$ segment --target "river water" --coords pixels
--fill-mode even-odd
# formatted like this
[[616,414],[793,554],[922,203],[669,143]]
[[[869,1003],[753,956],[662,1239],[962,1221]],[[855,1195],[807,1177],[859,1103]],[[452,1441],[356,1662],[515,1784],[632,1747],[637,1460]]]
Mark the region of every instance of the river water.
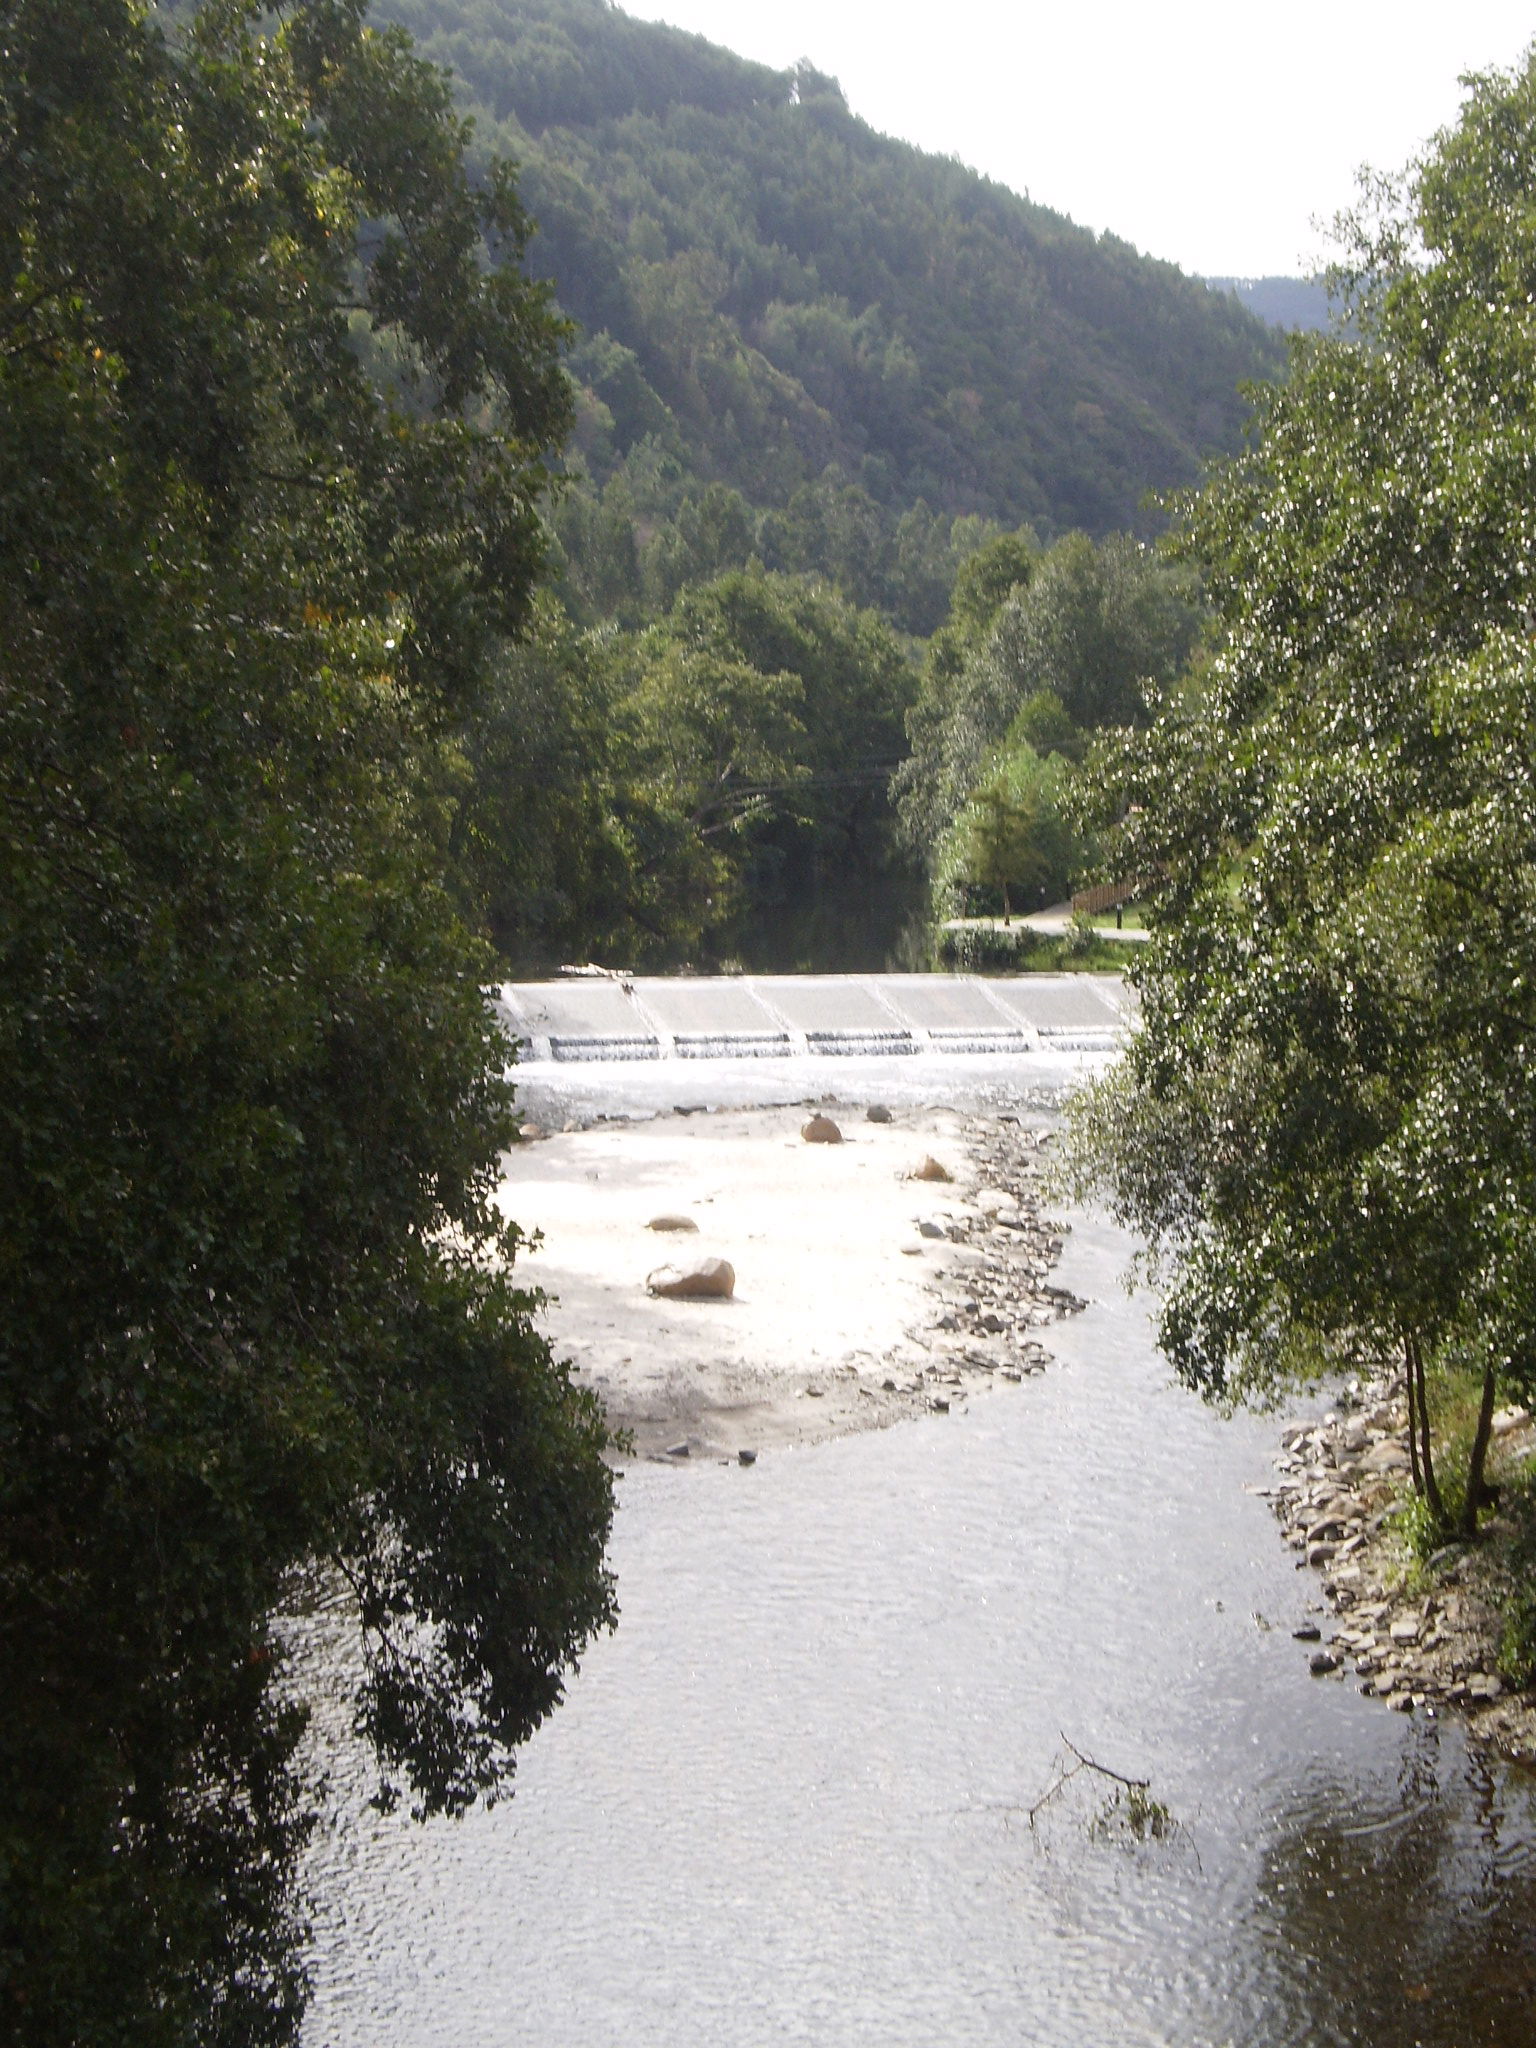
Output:
[[[1480,1761],[1453,1725],[1395,1715],[1336,1679],[1314,1680],[1292,1632],[1316,1599],[1260,1497],[1276,1435],[1275,1419],[1222,1421],[1173,1386],[1150,1343],[1144,1303],[1119,1287],[1129,1245],[1100,1220],[1075,1218],[1061,1277],[1093,1306],[1050,1333],[1057,1366],[959,1413],[731,1467],[627,1470],[612,1550],[624,1613],[617,1632],[592,1648],[564,1706],[523,1753],[515,1798],[492,1812],[423,1827],[367,1810],[361,1757],[340,1741],[331,1760],[337,1808],[311,1859],[317,1910],[309,2048],[775,2048],[792,2043],[920,2048],[1284,2048],[1284,2044],[1529,2048],[1536,2039],[1536,1809],[1531,1780]],[[1107,1781],[1082,1772],[1030,1823],[1028,1812],[1068,1759],[1064,1741],[1149,1786],[1170,1817],[1161,1840],[1133,1835]],[[966,1079],[946,1062],[946,1101],[997,1102],[997,1071]]]

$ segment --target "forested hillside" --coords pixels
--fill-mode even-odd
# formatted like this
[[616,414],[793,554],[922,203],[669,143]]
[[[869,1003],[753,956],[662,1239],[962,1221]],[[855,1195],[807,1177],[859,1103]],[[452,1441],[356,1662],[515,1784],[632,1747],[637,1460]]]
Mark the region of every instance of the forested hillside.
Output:
[[453,69],[480,147],[518,159],[522,194],[539,227],[530,255],[583,330],[568,362],[581,390],[575,456],[593,485],[561,514],[570,599],[594,617],[668,604],[684,583],[758,558],[770,569],[827,573],[858,603],[879,605],[904,629],[928,634],[939,624],[957,562],[987,531],[954,520],[1033,525],[1046,540],[1070,529],[1149,531],[1148,492],[1192,481],[1202,457],[1235,444],[1245,410],[1238,383],[1279,369],[1279,340],[1230,299],[1107,236],[1099,238],[966,169],[876,133],[850,111],[836,83],[805,65],[778,72],[593,0],[388,0],[425,55]]

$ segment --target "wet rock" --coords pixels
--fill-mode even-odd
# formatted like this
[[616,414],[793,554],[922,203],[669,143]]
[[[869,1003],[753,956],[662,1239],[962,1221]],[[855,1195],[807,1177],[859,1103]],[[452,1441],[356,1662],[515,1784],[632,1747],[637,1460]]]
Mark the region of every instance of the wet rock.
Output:
[[1331,1562],[1335,1555],[1336,1545],[1330,1541],[1308,1542],[1306,1553],[1308,1566],[1318,1567]]
[[941,1225],[930,1219],[920,1219],[917,1225],[919,1233],[924,1239],[942,1239],[945,1233]]
[[952,1182],[954,1177],[950,1170],[931,1155],[925,1155],[918,1165],[911,1170],[910,1178],[926,1182]]
[[866,1111],[866,1121],[875,1124],[890,1124],[892,1120],[892,1115],[890,1110],[882,1104],[871,1104]]
[[1312,1654],[1309,1661],[1309,1669],[1314,1676],[1326,1675],[1339,1669],[1339,1659],[1326,1649],[1320,1649]]
[[1306,1642],[1318,1642],[1321,1638],[1321,1629],[1315,1622],[1307,1622],[1294,1629],[1292,1633],[1295,1640]]
[[803,1142],[815,1144],[839,1144],[843,1142],[842,1132],[837,1124],[824,1114],[817,1113],[800,1129]]
[[689,1444],[685,1441],[668,1448],[665,1455],[672,1458],[689,1458],[691,1454]]
[[666,1266],[655,1269],[647,1277],[646,1286],[651,1295],[671,1299],[729,1299],[734,1295],[735,1273],[730,1261],[720,1258],[705,1258],[686,1268]]
[[946,1414],[950,1412],[951,1405],[949,1399],[936,1396],[931,1399],[931,1407],[936,1412]]
[[741,1466],[748,1467],[754,1465],[757,1460],[757,1450],[741,1447],[738,1451],[738,1461]]
[[646,1226],[649,1231],[661,1233],[697,1233],[699,1226],[693,1218],[684,1214],[663,1213],[649,1220]]

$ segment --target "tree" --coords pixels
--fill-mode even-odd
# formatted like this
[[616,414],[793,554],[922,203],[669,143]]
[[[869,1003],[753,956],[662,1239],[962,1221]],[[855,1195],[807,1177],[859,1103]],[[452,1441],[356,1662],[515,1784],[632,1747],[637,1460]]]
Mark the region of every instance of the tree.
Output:
[[885,966],[914,902],[917,878],[897,841],[888,789],[892,769],[903,750],[904,716],[917,680],[897,636],[878,614],[856,607],[817,579],[748,571],[684,594],[675,610],[673,631],[718,646],[764,675],[783,673],[799,679],[801,727],[794,784],[779,790],[773,813],[754,836],[746,905],[727,936],[736,951],[789,968]]
[[753,839],[780,810],[805,772],[797,760],[803,688],[799,677],[784,671],[762,672],[719,644],[680,642],[662,625],[641,638],[635,684],[619,705],[630,793],[629,816],[639,885],[630,909],[634,922],[656,940],[680,943],[691,952],[727,923],[736,907]]
[[[1463,115],[1403,187],[1378,190],[1379,217],[1355,219],[1345,286],[1362,339],[1298,339],[1289,383],[1264,393],[1251,448],[1182,507],[1182,549],[1200,565],[1222,629],[1209,658],[1163,695],[1154,724],[1099,763],[1099,800],[1117,873],[1162,876],[1154,938],[1138,961],[1145,1025],[1116,1075],[1091,1092],[1078,1117],[1078,1172],[1145,1236],[1168,1281],[1161,1336],[1181,1377],[1221,1400],[1265,1395],[1297,1375],[1354,1353],[1401,1359],[1410,1396],[1416,1478],[1435,1526],[1474,1536],[1494,1400],[1534,1388],[1536,1053],[1536,671],[1530,643],[1536,532],[1536,341],[1527,315],[1536,262],[1530,219],[1536,149],[1536,71],[1517,73],[1472,79]],[[1434,1361],[1472,1363],[1481,1378],[1480,1416],[1465,1474],[1450,1479],[1436,1467],[1425,1381]]]
[[913,750],[895,784],[903,822],[915,844],[934,849],[975,788],[991,754],[1029,705],[1055,698],[1067,722],[1051,721],[1051,743],[1058,752],[1078,751],[1077,733],[1144,719],[1143,689],[1170,681],[1182,669],[1198,631],[1200,615],[1189,576],[1122,533],[1097,544],[1073,532],[1035,560],[1016,536],[1006,537],[978,556],[974,578],[957,584],[952,623],[936,639],[921,697],[908,721]]
[[638,868],[644,808],[630,782],[632,763],[620,708],[624,678],[611,636],[576,628],[553,595],[542,593],[528,632],[502,649],[463,737],[468,773],[454,810],[450,851],[463,887],[466,914],[483,913],[493,941],[515,972],[540,973],[568,960],[600,957],[631,961],[651,890]]
[[1004,919],[1011,919],[1015,893],[1037,908],[1066,896],[1075,872],[1086,863],[1086,851],[1065,815],[1063,792],[1067,763],[1063,755],[1042,758],[1027,742],[1019,740],[999,751],[938,851],[934,864],[936,913],[942,917],[964,912],[972,884],[1000,894]]
[[311,1800],[295,1758],[303,1718],[279,1620],[318,1571],[350,1586],[361,1642],[355,1710],[384,1774],[423,1810],[455,1812],[508,1782],[516,1746],[554,1705],[578,1650],[614,1611],[601,1555],[612,1508],[600,1415],[550,1358],[508,1267],[518,1240],[494,1205],[496,1153],[511,1135],[506,1047],[480,993],[492,963],[451,909],[443,852],[455,785],[454,727],[473,703],[490,651],[525,618],[541,544],[536,501],[568,412],[548,298],[517,267],[526,226],[504,171],[472,188],[444,84],[395,33],[370,33],[359,0],[214,0],[170,40],[129,0],[7,0],[0,8],[0,1744],[0,2008],[17,2043],[286,2043],[304,2003],[294,1871]]
[[1200,617],[1189,578],[1128,534],[1113,534],[1097,544],[1081,533],[1068,534],[1045,554],[1027,588],[1011,597],[999,611],[989,651],[990,662],[1011,681],[1010,699],[1015,705],[1039,690],[1053,692],[1077,727],[1090,730],[1145,722],[1144,687],[1169,682],[1184,666],[1199,629]]

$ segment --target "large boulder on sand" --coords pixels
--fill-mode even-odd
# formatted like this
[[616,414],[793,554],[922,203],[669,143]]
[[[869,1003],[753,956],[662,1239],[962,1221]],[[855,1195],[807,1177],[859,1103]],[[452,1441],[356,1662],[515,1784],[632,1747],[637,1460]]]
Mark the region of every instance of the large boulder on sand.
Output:
[[804,1142],[815,1144],[839,1144],[843,1142],[841,1130],[833,1120],[819,1113],[802,1126],[801,1135]]
[[646,1286],[651,1295],[677,1299],[730,1299],[734,1292],[735,1275],[733,1266],[725,1259],[710,1256],[687,1267],[665,1266],[655,1269],[647,1276]]

